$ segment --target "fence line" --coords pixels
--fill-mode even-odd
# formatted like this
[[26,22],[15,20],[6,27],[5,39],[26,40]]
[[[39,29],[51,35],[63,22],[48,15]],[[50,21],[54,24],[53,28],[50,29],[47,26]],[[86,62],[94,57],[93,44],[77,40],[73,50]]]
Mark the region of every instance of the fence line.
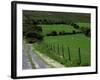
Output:
[[[63,44],[61,45],[58,43],[59,44],[49,43],[45,45],[47,46],[45,47],[47,47],[49,51],[47,52],[52,53],[50,54],[56,57],[56,55],[59,59],[64,60],[68,59],[69,61],[73,60],[72,59],[70,48],[69,46],[66,47],[67,51],[67,56],[66,53],[65,48]],[[78,55],[78,62],[77,61],[78,64],[76,65],[81,65],[81,51],[80,46],[77,50],[79,51],[77,51]],[[76,60],[77,58],[77,57],[75,58]],[[76,53],[76,55],[77,55],[77,54]],[[68,55],[68,58],[67,57]]]

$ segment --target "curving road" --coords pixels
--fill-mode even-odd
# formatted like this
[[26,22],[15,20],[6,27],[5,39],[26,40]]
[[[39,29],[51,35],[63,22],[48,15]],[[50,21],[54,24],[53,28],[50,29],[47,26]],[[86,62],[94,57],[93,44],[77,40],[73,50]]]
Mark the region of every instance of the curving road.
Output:
[[36,68],[36,69],[45,68],[49,68],[51,66],[49,66],[36,54],[32,49],[32,44],[24,44],[23,47],[23,69],[32,69],[31,64],[28,58],[30,58],[26,55],[24,54],[29,54],[31,57],[32,61],[34,64]]
[[32,69],[32,68],[27,55],[25,49],[23,49],[22,60],[22,68],[25,69]]

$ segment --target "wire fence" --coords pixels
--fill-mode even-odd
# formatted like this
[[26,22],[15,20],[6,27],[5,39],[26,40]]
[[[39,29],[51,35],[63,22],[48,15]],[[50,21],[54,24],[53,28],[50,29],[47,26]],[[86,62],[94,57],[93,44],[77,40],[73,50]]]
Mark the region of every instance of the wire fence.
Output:
[[[71,47],[68,46],[66,47],[62,44],[57,43],[59,44],[49,43],[44,45],[46,46],[46,47],[48,51],[48,53],[46,53],[47,55],[54,59],[61,61],[63,63],[72,62],[73,60],[72,54]],[[82,62],[81,57],[81,48],[80,47],[75,49],[78,49],[76,50],[77,52],[76,53],[78,54],[74,54],[78,56],[74,59],[77,59],[75,60],[77,64],[77,65],[81,65]],[[64,61],[66,62],[63,62]]]

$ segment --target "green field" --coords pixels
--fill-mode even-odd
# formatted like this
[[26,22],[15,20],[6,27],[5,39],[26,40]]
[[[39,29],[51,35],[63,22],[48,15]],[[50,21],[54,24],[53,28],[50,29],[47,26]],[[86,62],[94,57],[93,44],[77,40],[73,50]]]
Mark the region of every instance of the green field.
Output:
[[90,53],[91,45],[91,29],[90,25],[91,19],[91,15],[88,13],[81,13],[65,12],[41,11],[31,11],[23,10],[23,32],[24,36],[27,40],[27,42],[29,42],[33,43],[33,47],[42,54],[46,55],[52,59],[53,59],[64,65],[69,67],[82,66],[90,66],[91,64],[91,51]]
[[86,27],[90,28],[90,23],[75,23],[77,24],[81,27]]
[[44,35],[51,32],[52,31],[56,31],[58,34],[60,31],[71,32],[74,30],[77,31],[79,30],[73,28],[72,26],[68,25],[59,24],[57,25],[42,25],[43,33]]
[[[60,32],[59,31],[73,32],[71,31],[75,30],[72,26],[66,25],[41,25],[43,30],[44,38],[42,42],[43,43],[37,43],[33,44],[33,48],[34,47],[40,52],[44,54],[45,54],[53,59],[54,59],[62,64],[66,66],[74,67],[75,66],[90,66],[91,61],[90,60],[90,55],[91,57],[90,50],[90,38],[85,36],[84,34],[79,34],[67,35],[51,36],[46,36],[44,35],[52,31]],[[83,24],[79,23],[82,25],[85,25]],[[80,52],[79,50],[80,48]]]

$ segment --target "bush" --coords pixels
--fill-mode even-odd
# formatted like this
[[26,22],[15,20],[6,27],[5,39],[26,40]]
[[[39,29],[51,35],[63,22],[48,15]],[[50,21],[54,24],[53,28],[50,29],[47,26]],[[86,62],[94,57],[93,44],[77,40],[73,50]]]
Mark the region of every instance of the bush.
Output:
[[52,32],[45,35],[49,36],[57,36],[58,35],[56,31],[52,31]]
[[79,26],[76,24],[74,24],[74,28],[77,29],[79,29]]
[[28,31],[30,32],[27,32],[25,38],[29,41],[34,43],[35,42],[42,41],[44,36],[37,32],[32,31]]
[[60,32],[59,31],[59,35],[66,35],[66,32],[64,31]]
[[56,31],[52,31],[51,34],[53,36],[57,36],[57,32]]
[[90,29],[87,29],[85,33],[86,36],[89,37],[91,36],[90,31]]
[[72,25],[75,29],[79,29],[79,25],[75,24],[76,23],[71,23],[71,27]]
[[91,36],[91,32],[90,34],[91,31],[90,28],[81,27],[83,28],[79,29],[86,35],[84,36],[90,37]]
[[32,38],[37,36],[37,34],[36,33],[32,31],[28,31],[25,36],[27,37],[25,38]]
[[41,26],[38,26],[36,27],[37,29],[36,28],[37,32],[42,32],[42,30]]
[[74,26],[74,23],[71,22],[70,25],[73,26]]
[[59,32],[59,35],[62,35],[62,32]]
[[47,34],[45,35],[47,36],[51,36],[51,34],[49,33]]
[[76,32],[74,29],[72,33],[75,34]]

